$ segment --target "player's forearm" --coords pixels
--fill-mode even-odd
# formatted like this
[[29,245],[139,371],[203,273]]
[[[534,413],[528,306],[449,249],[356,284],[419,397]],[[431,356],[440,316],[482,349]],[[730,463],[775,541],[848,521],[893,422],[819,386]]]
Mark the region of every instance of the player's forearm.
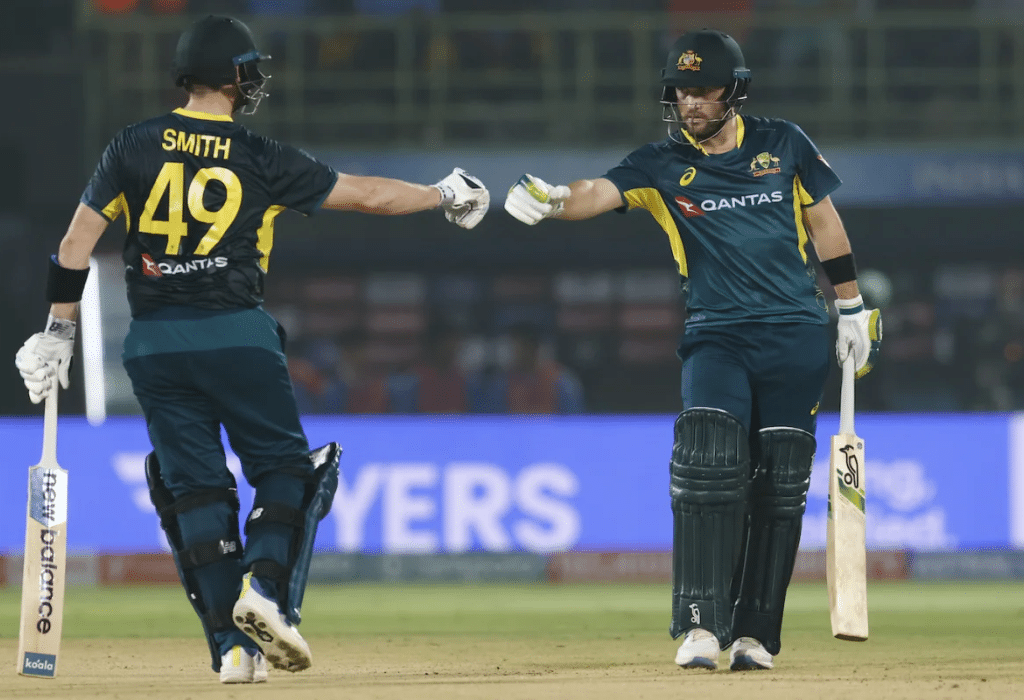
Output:
[[330,209],[354,211],[379,215],[400,215],[433,209],[439,205],[441,200],[440,191],[435,187],[386,178],[370,177],[341,176],[323,206]]
[[[62,239],[57,257],[57,263],[63,268],[70,270],[85,270],[89,268],[89,260],[94,246],[74,235],[75,228],[73,223],[68,234]],[[73,321],[77,320],[79,312],[79,302],[56,302],[51,305],[50,314],[56,318],[61,318]]]
[[68,229],[59,246],[57,261],[62,267],[73,270],[84,270],[88,268],[91,255],[96,245],[109,223],[103,216],[84,204],[80,204],[76,210]]
[[60,318],[76,322],[79,314],[79,303],[53,303],[50,308],[50,315],[56,318]]
[[569,184],[572,195],[564,201],[562,210],[552,217],[565,220],[579,220],[588,219],[615,208],[621,205],[621,197],[618,192],[608,180],[579,180]]
[[838,299],[853,299],[860,295],[858,284],[856,280],[833,286]]
[[51,304],[50,314],[56,318],[76,320],[79,312],[79,301],[86,280],[92,253],[98,241],[108,225],[108,220],[87,205],[80,204],[76,210],[67,232],[61,241],[56,258],[56,267],[51,264],[50,277],[48,281],[48,295],[50,299],[59,299]]

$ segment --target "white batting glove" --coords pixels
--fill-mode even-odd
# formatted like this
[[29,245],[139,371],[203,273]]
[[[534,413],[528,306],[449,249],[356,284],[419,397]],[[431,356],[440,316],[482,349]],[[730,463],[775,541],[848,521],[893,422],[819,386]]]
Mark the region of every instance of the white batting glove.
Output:
[[67,389],[70,383],[69,374],[72,361],[74,340],[76,326],[75,322],[64,319],[56,318],[51,315],[48,319],[46,330],[31,336],[17,352],[15,363],[28,390],[30,399],[35,405],[44,400],[56,387],[58,381],[63,388]]
[[481,221],[487,212],[490,201],[489,192],[480,179],[466,173],[463,169],[456,167],[452,173],[434,185],[441,192],[441,201],[438,206],[443,209],[448,220],[465,229],[472,229]]
[[856,377],[861,378],[872,369],[877,358],[882,338],[882,323],[879,309],[869,310],[865,308],[862,297],[859,295],[852,299],[837,299],[835,303],[838,315],[836,354],[840,365],[847,361],[852,361],[856,370]]
[[533,225],[546,218],[556,215],[563,210],[565,201],[572,195],[569,186],[551,186],[539,178],[525,173],[508,192],[504,207],[509,214],[525,224]]

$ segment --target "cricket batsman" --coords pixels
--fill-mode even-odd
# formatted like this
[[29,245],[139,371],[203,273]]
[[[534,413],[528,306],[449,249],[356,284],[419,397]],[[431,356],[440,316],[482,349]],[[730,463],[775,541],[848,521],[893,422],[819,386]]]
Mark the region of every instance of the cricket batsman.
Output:
[[838,361],[854,363],[859,377],[870,371],[882,337],[879,310],[867,310],[858,291],[856,266],[848,237],[829,195],[842,183],[801,128],[785,120],[740,115],[752,76],[737,42],[722,32],[706,29],[683,34],[671,47],[661,77],[663,115],[669,138],[638,148],[601,177],[554,186],[526,173],[509,190],[504,209],[530,226],[546,218],[587,219],[608,211],[648,210],[669,238],[689,312],[680,346],[682,410],[675,422],[675,440],[670,463],[670,496],[674,519],[671,636],[683,639],[674,661],[682,668],[717,669],[720,651],[728,649],[732,671],[771,669],[779,651],[784,605],[797,551],[814,453],[816,414],[830,363],[829,313],[806,249],[810,241],[836,294]]
[[[257,683],[267,680],[267,662],[279,670],[302,671],[313,664],[310,648],[297,629],[318,522],[329,512],[338,483],[340,448],[336,442],[311,451],[302,427],[286,365],[284,329],[262,307],[265,275],[275,242],[275,220],[286,208],[310,215],[322,208],[395,216],[439,207],[458,226],[472,229],[485,215],[490,195],[481,182],[458,168],[432,187],[393,179],[342,175],[298,149],[256,134],[235,121],[235,114],[253,114],[265,93],[265,61],[246,25],[228,16],[208,16],[196,22],[180,36],[174,57],[175,82],[188,95],[185,107],[125,128],[112,139],[87,186],[57,253],[48,262],[47,300],[52,304],[45,330],[28,338],[15,359],[32,401],[39,404],[59,383],[67,389],[78,311],[94,246],[112,221],[124,218],[123,260],[132,319],[123,349],[123,361],[144,414],[153,450],[144,465],[151,497],[172,550],[181,581],[203,627],[215,669],[223,683]],[[235,480],[226,466],[222,426],[256,495],[241,533]]]

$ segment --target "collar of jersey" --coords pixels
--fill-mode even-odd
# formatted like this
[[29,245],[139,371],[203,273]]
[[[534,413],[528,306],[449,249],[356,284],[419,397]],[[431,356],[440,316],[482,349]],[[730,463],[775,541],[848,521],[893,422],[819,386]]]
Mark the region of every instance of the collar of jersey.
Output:
[[[745,124],[739,114],[735,114],[734,119],[737,127],[736,138],[737,143],[735,148],[741,148],[745,134]],[[694,139],[684,128],[680,130],[692,146],[705,155],[710,155],[703,146]]]
[[173,113],[195,119],[209,120],[216,121],[232,122],[233,120],[230,116],[224,115],[219,115],[203,112],[188,110],[182,108],[173,109]]

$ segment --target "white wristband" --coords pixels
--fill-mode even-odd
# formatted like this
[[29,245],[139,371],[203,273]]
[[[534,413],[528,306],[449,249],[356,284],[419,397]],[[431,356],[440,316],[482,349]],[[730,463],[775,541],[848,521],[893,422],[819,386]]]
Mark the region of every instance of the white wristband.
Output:
[[440,182],[433,185],[432,186],[438,190],[441,196],[437,208],[442,208],[453,203],[455,199],[455,193],[453,189],[446,184]]
[[865,309],[862,295],[858,294],[855,298],[843,299],[838,298],[834,301],[837,312],[841,315],[849,315],[857,313]]
[[48,317],[45,333],[63,340],[73,340],[75,336],[76,326],[76,322],[66,319],[55,317],[51,313]]

